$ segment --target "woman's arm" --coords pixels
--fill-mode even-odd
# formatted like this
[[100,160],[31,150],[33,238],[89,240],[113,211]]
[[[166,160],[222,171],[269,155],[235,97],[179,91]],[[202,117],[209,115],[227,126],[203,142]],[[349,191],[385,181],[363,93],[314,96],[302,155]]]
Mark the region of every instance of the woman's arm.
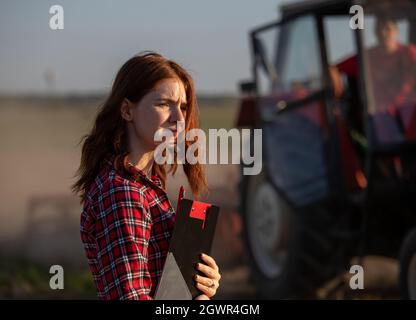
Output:
[[100,273],[105,287],[105,299],[136,300],[152,300],[150,293],[152,284],[147,265],[148,261],[148,246],[151,229],[151,217],[145,209],[137,190],[132,190],[130,186],[120,181],[112,180],[110,190],[104,194],[99,204],[101,215],[97,217],[96,232],[96,239],[98,247],[97,261],[101,269]]

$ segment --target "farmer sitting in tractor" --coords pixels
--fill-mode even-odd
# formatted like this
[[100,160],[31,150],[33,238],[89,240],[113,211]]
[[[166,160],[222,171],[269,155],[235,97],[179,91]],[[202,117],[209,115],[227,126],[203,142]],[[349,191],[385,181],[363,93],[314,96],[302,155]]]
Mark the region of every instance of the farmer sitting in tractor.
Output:
[[[377,121],[382,120],[376,126],[377,135],[383,140],[388,139],[392,140],[401,135],[397,130],[390,130],[389,123],[394,124],[398,112],[407,112],[404,121],[407,121],[410,116],[404,107],[413,114],[415,109],[416,96],[414,89],[416,81],[416,46],[402,44],[397,39],[399,30],[395,19],[386,15],[381,15],[377,17],[375,28],[375,34],[378,41],[377,45],[367,50],[366,55],[369,74],[368,80],[372,87],[373,91],[373,109],[369,109],[369,113],[373,115],[377,114]],[[341,73],[356,80],[359,75],[358,61],[356,54],[346,59],[334,66],[330,68],[330,75],[332,82],[335,97],[341,98],[344,92],[343,83],[341,77]],[[352,121],[356,123],[356,127],[362,128],[362,110],[352,110],[353,117]],[[359,107],[359,103],[353,103],[352,109]],[[407,135],[412,136],[413,132],[403,132]],[[415,127],[410,124],[404,124],[405,127]]]

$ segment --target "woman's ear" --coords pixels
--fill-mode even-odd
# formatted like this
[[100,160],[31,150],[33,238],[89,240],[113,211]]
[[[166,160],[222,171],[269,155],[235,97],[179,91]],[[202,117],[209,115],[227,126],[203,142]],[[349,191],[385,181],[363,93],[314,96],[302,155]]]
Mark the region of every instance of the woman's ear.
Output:
[[125,97],[123,101],[122,101],[120,110],[122,118],[127,121],[132,121],[133,117],[132,110],[133,103],[130,101],[126,98]]

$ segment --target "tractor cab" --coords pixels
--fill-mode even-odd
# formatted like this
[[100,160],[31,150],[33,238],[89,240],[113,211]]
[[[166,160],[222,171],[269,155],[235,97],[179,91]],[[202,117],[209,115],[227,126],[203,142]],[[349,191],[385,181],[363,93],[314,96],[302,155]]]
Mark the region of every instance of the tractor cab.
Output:
[[[282,278],[288,268],[303,268],[293,260],[290,250],[307,250],[298,243],[300,238],[308,236],[293,231],[293,215],[304,216],[293,212],[327,211],[326,223],[337,220],[343,234],[353,245],[347,249],[331,248],[346,253],[337,261],[345,265],[349,256],[363,253],[359,251],[369,243],[370,251],[392,256],[396,256],[404,237],[416,223],[416,214],[407,214],[415,208],[416,184],[416,2],[411,0],[365,0],[361,1],[343,0],[321,0],[288,4],[281,7],[281,19],[256,28],[250,32],[252,80],[240,83],[242,95],[237,126],[263,129],[263,171],[260,177],[242,177],[241,189],[242,199],[242,212],[247,225],[245,235],[252,252],[253,270],[265,291],[277,293],[288,292],[290,285]],[[386,247],[382,241],[369,240],[375,230],[369,231],[370,220],[383,202],[400,212],[407,212],[395,231],[376,230],[388,238]],[[325,225],[320,214],[316,214],[313,229],[333,245],[337,242],[320,229]],[[329,270],[327,276],[315,276],[316,283],[332,274]],[[393,226],[387,222],[381,224],[387,228]]]

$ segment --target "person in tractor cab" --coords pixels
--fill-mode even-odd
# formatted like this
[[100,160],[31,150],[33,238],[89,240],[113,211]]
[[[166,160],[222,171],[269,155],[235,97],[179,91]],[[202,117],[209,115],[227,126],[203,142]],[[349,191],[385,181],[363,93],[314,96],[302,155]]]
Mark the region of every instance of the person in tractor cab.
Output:
[[[416,46],[403,44],[398,41],[399,28],[395,19],[386,15],[379,15],[376,20],[375,27],[375,35],[377,39],[377,45],[368,49],[365,54],[366,62],[369,67],[368,72],[368,78],[373,90],[374,108],[369,111],[373,119],[375,134],[379,142],[402,142],[404,137],[411,138],[416,134],[414,124],[408,122],[414,122],[416,97],[414,89],[416,82]],[[349,80],[350,88],[349,107],[346,115],[350,130],[350,135],[356,148],[354,153],[363,157],[364,153],[367,148],[367,140],[364,134],[363,115],[362,106],[358,95],[357,80],[360,75],[357,55],[353,55],[330,67],[329,73],[333,88],[334,96],[340,100],[344,95],[344,84],[340,75],[344,74]],[[395,176],[401,169],[395,167],[399,162],[390,159],[388,167],[384,172],[393,172]],[[402,122],[403,129],[396,124]],[[385,167],[385,161],[381,166]],[[390,173],[386,173],[389,177]]]
[[[384,15],[378,17],[375,26],[375,34],[379,44],[367,50],[367,56],[370,67],[370,77],[373,87],[374,92],[375,106],[378,112],[383,112],[388,111],[392,114],[398,108],[410,100],[415,98],[413,90],[415,84],[416,50],[416,46],[412,44],[408,45],[400,43],[397,38],[399,32],[397,23],[395,19],[388,16]],[[333,86],[335,97],[340,98],[343,94],[344,90],[341,76],[341,72],[347,76],[357,78],[359,75],[358,60],[356,54],[330,68],[330,74]]]

